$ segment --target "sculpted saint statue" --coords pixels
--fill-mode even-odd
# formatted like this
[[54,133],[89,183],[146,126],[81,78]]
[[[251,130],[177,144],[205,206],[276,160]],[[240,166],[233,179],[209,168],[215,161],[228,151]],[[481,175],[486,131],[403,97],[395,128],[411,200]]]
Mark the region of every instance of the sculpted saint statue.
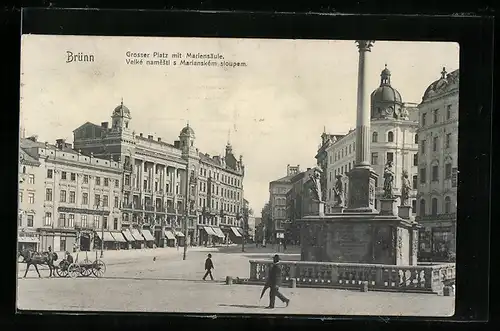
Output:
[[339,175],[336,176],[336,180],[334,188],[335,198],[335,205],[341,207],[345,206],[344,205],[344,196],[342,178],[343,176],[339,174]]
[[311,185],[311,190],[313,194],[313,197],[318,200],[316,201],[323,202],[322,198],[321,181],[321,174],[322,170],[319,168],[314,168],[314,172],[310,175]]
[[385,167],[384,172],[384,198],[393,198],[393,184],[394,180],[393,163],[392,161],[388,161]]
[[409,203],[409,198],[411,187],[410,182],[408,178],[408,174],[406,170],[404,171],[403,172],[402,180],[401,195],[401,205],[404,206],[408,205]]

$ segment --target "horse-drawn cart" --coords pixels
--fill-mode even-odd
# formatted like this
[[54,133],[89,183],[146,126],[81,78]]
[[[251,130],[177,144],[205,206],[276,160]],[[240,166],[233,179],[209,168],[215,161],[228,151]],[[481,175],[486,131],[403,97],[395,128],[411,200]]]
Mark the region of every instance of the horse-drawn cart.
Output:
[[106,266],[104,262],[96,257],[96,259],[92,263],[88,258],[88,254],[86,251],[86,257],[82,262],[78,262],[78,252],[76,258],[73,264],[65,259],[61,261],[56,269],[57,274],[61,277],[68,277],[75,278],[79,276],[87,277],[92,274],[96,277],[102,277],[106,270]]

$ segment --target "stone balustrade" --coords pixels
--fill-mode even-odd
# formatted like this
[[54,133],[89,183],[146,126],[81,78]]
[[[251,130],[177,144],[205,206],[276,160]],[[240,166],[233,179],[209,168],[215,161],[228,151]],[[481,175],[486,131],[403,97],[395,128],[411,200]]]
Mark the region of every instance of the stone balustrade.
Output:
[[[319,287],[353,289],[358,288],[366,282],[370,290],[418,292],[424,292],[441,294],[445,284],[452,284],[455,280],[455,263],[449,263],[436,264],[430,263],[425,263],[414,266],[405,266],[389,265],[319,262],[297,261],[281,261],[283,285],[291,283],[294,278],[297,287]],[[250,282],[265,283],[272,260],[250,260]]]

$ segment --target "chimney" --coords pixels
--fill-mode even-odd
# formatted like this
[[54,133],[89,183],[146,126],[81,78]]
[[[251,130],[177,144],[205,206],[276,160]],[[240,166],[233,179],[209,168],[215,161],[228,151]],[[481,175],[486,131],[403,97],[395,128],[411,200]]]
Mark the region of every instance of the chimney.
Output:
[[57,148],[62,150],[65,144],[65,139],[57,139],[56,142],[56,146]]
[[143,133],[140,133],[139,136],[142,137],[143,137]]
[[176,148],[180,148],[180,141],[176,140],[175,142],[174,140],[174,147]]
[[104,129],[108,129],[108,124],[110,123],[106,122],[102,122],[101,125]]
[[161,142],[161,137],[158,137],[157,140],[159,142]]
[[153,140],[153,135],[148,135],[148,139],[151,140]]

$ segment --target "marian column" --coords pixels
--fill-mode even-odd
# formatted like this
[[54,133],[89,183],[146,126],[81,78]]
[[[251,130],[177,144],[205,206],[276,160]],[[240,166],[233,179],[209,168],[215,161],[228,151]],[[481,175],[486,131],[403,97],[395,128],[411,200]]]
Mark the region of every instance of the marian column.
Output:
[[374,41],[362,40],[356,40],[359,51],[358,78],[357,113],[356,138],[356,162],[355,166],[349,173],[348,207],[346,211],[367,212],[375,212],[375,192],[378,176],[371,167],[370,160],[370,100],[366,93],[366,70],[367,54],[371,51]]

